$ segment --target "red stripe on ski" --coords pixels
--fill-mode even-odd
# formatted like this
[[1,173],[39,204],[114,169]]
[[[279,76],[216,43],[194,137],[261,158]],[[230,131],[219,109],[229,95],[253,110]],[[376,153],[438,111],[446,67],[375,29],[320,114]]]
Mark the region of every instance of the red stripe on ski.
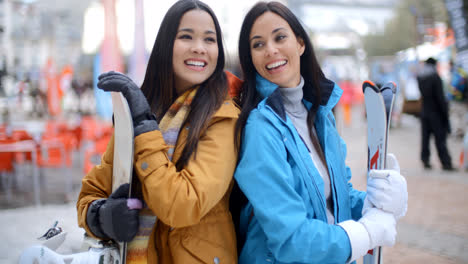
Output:
[[369,169],[378,169],[378,162],[379,154],[379,150],[378,148],[376,152],[372,157],[370,163]]

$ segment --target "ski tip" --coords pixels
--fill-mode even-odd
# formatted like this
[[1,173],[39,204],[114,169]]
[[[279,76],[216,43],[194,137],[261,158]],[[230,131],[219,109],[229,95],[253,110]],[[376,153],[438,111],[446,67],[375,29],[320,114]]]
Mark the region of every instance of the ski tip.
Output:
[[376,92],[380,92],[380,90],[376,84],[369,80],[365,80],[367,81],[364,81],[362,86],[363,92],[364,93],[367,88],[371,88],[372,89]]
[[382,91],[388,89],[390,89],[394,94],[396,93],[396,89],[397,87],[396,83],[392,81],[393,82],[389,82],[387,83],[383,86],[382,87],[380,90]]

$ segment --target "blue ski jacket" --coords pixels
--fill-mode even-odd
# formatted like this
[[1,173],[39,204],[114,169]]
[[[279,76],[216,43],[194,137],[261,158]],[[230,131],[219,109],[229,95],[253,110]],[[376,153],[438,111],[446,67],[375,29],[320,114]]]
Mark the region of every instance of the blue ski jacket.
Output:
[[[329,172],[334,209],[335,225],[327,225],[326,212],[326,205],[323,180],[313,162],[306,146],[285,112],[280,92],[277,85],[270,82],[257,74],[257,91],[264,98],[250,114],[244,129],[240,153],[240,160],[235,173],[236,180],[249,201],[242,210],[240,222],[240,237],[244,236],[245,241],[239,260],[239,264],[268,263],[345,263],[351,255],[351,246],[345,230],[335,224],[350,219],[359,220],[366,193],[355,190],[350,182],[351,176],[350,168],[345,165],[346,147],[335,126],[335,121],[332,110],[343,92],[336,84],[326,79],[321,83],[322,90],[322,99],[315,121],[315,128],[326,159]],[[312,105],[305,96],[303,101],[308,110]]]

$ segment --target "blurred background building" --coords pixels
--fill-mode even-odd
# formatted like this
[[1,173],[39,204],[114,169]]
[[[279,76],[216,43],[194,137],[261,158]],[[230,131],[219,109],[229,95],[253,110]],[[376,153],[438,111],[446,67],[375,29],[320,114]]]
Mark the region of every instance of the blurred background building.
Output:
[[[468,2],[463,0],[278,0],[286,5],[298,16],[308,32],[322,68],[327,78],[336,82],[345,92],[334,110],[338,129],[348,144],[348,160],[353,170],[353,179],[365,187],[366,160],[365,131],[366,122],[363,105],[362,82],[368,79],[377,84],[393,81],[397,84],[398,90],[392,114],[392,149],[398,156],[402,166],[402,173],[407,177],[411,208],[399,231],[400,245],[389,251],[393,257],[387,262],[394,263],[468,263],[467,243],[468,235],[466,195],[468,160],[468,73]],[[111,119],[112,109],[110,95],[96,88],[97,76],[102,72],[115,70],[127,73],[136,83],[141,83],[146,69],[146,64],[162,19],[174,0],[0,0],[0,213],[14,213],[8,208],[17,208],[20,216],[3,217],[5,227],[0,232],[3,236],[7,230],[15,231],[7,237],[8,247],[0,247],[0,260],[17,258],[17,252],[27,244],[14,244],[18,240],[38,237],[30,232],[17,232],[18,228],[29,227],[43,230],[45,224],[17,221],[25,219],[20,207],[43,204],[69,202],[70,212],[75,212],[74,200],[81,186],[81,179],[94,165],[98,164],[113,132]],[[439,170],[425,171],[419,163],[419,117],[421,101],[416,77],[423,61],[430,57],[436,58],[451,111],[452,132],[448,143],[455,164],[461,169],[460,173],[449,175]],[[241,24],[246,13],[257,0],[204,0],[217,14],[223,32],[228,70],[242,77],[237,58],[237,43]],[[63,210],[59,208],[48,214],[63,215]],[[31,213],[41,219],[48,213]],[[414,261],[399,261],[402,256]],[[446,262],[439,255],[450,257]],[[75,222],[77,216],[67,215]]]
[[[97,76],[104,71],[115,70],[128,74],[138,83],[142,83],[148,57],[163,17],[175,0],[61,0],[0,0],[0,124],[8,130],[27,126],[31,131],[31,123],[37,124],[32,132],[38,141],[48,133],[44,127],[51,121],[66,122],[69,127],[82,127],[81,122],[85,118],[109,124],[112,114],[111,96],[95,88]],[[361,83],[368,78],[379,85],[392,80],[398,87],[397,102],[393,110],[394,126],[398,126],[401,113],[419,116],[420,98],[416,80],[421,61],[433,56],[439,61],[438,70],[444,80],[448,100],[452,100],[451,74],[454,69],[468,72],[467,2],[460,0],[280,0],[298,16],[308,31],[322,67],[327,77],[340,85],[345,93],[335,113],[343,118],[345,127],[351,123],[350,109],[363,103]],[[237,46],[238,36],[243,18],[255,1],[247,0],[205,0],[220,20],[228,60],[226,68],[241,77],[237,56]],[[455,67],[449,67],[452,60]],[[462,127],[462,136],[466,129]]]
[[[94,106],[76,104],[76,96],[81,97],[87,89],[79,86],[93,87],[93,73],[97,67],[96,61],[108,36],[105,32],[105,16],[114,16],[114,25],[106,26],[115,29],[118,54],[113,56],[121,56],[125,71],[130,72],[140,82],[143,76],[137,76],[134,68],[138,68],[141,75],[146,65],[146,59],[151,49],[161,21],[166,11],[176,1],[132,0],[85,0],[81,1],[23,0],[0,0],[1,41],[0,64],[2,72],[0,96],[9,97],[19,93],[18,82],[27,81],[27,92],[46,94],[51,84],[45,81],[47,72],[57,78],[61,110],[70,111],[96,112],[108,119],[110,111],[100,111]],[[370,78],[379,83],[390,79],[398,82],[412,71],[405,69],[403,73],[394,65],[404,64],[406,68],[412,68],[413,64],[430,56],[440,57],[442,75],[448,79],[450,60],[457,60],[454,33],[449,14],[454,14],[458,19],[456,25],[460,25],[466,17],[462,0],[414,0],[410,1],[390,0],[283,0],[296,14],[307,28],[327,76],[335,81],[349,80],[358,83]],[[226,1],[206,0],[217,15],[221,23],[228,56],[228,68],[239,74],[237,63],[237,42],[241,21],[253,2],[248,0]],[[27,111],[35,111],[31,101],[26,96],[22,106]],[[466,32],[466,27],[457,30],[462,40],[461,33]],[[45,115],[52,111],[44,106]],[[51,101],[44,96],[44,102]],[[452,13],[446,12],[449,6]],[[77,84],[72,86],[72,80]]]
[[[91,116],[109,121],[112,115],[111,96],[95,88],[97,76],[103,71],[116,70],[129,74],[137,83],[142,83],[148,57],[163,17],[175,0],[61,0],[0,0],[0,110],[3,124],[14,114],[21,120],[41,118],[45,120],[53,119],[80,120],[82,116]],[[421,61],[433,57],[439,60],[439,71],[446,84],[447,98],[450,99],[450,61],[454,61],[456,67],[468,72],[468,42],[466,21],[468,4],[461,0],[285,0],[280,0],[298,16],[308,31],[326,76],[340,85],[346,93],[339,105],[345,109],[361,104],[363,99],[360,86],[363,80],[370,79],[379,84],[391,81],[397,82],[399,95],[394,113],[396,125],[402,112],[418,116],[420,106],[420,97],[415,78]],[[242,77],[237,57],[237,41],[243,17],[255,1],[247,0],[224,1],[205,0],[218,16],[223,32],[227,56],[227,69]],[[349,125],[349,118],[345,118],[345,123]]]

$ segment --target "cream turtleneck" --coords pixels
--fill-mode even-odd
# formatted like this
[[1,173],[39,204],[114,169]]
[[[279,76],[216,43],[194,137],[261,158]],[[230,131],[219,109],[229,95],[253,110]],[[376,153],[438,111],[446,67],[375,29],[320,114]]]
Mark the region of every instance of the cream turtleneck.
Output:
[[[333,204],[331,196],[330,177],[326,166],[322,161],[320,157],[319,150],[321,153],[321,149],[317,150],[312,142],[310,132],[307,121],[308,111],[302,101],[303,97],[303,92],[304,80],[301,75],[301,79],[299,85],[295,87],[283,88],[279,88],[282,96],[284,106],[286,113],[291,120],[294,126],[309,150],[309,153],[312,160],[324,182],[324,192],[327,203],[327,220],[329,224],[334,224],[333,208]],[[312,128],[314,134],[316,135],[315,127]]]

